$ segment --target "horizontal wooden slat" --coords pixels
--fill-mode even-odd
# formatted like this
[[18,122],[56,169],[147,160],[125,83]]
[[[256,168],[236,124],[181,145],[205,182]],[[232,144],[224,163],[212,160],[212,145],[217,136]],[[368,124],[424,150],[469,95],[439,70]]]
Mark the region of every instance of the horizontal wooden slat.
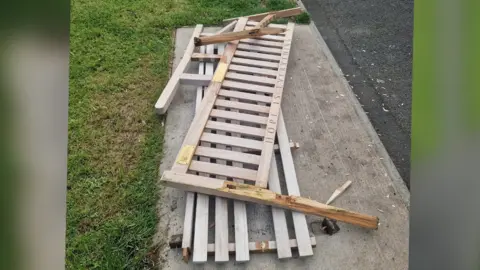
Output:
[[283,44],[282,42],[268,41],[256,39],[242,39],[244,40],[240,40],[239,44],[250,44],[260,46],[270,47],[277,48],[283,48]]
[[258,165],[260,157],[257,155],[227,150],[207,147],[199,146],[196,149],[195,155],[199,156],[203,156],[212,158],[226,160]]
[[220,130],[228,132],[236,133],[258,137],[263,137],[265,134],[265,129],[246,126],[244,126],[222,122],[213,121],[209,120],[206,125],[206,129]]
[[211,81],[213,76],[212,75],[196,74],[184,73],[180,75],[180,80],[182,84],[186,84],[198,86],[207,86],[209,85]]
[[213,143],[233,146],[240,147],[257,150],[261,150],[263,145],[263,141],[259,141],[247,139],[236,137],[221,135],[211,133],[207,133],[205,131],[202,135],[200,140],[203,141]]
[[278,72],[274,70],[269,69],[252,67],[240,65],[232,64],[229,66],[229,70],[239,72],[251,74],[267,75],[269,76],[276,77]]
[[271,96],[267,96],[256,94],[243,93],[238,91],[233,91],[229,90],[221,89],[218,94],[221,96],[236,98],[246,100],[256,101],[260,102],[269,103],[271,102],[272,98]]
[[253,181],[255,181],[257,172],[254,170],[241,168],[212,163],[198,161],[192,160],[189,167],[189,170],[200,172],[230,177],[238,178]]
[[264,53],[271,54],[281,55],[281,49],[275,48],[266,47],[253,45],[247,44],[239,44],[237,47],[237,52],[240,50],[242,50],[254,52],[260,52]]
[[[227,78],[233,80],[248,82],[254,82],[254,83],[267,85],[274,86],[276,81],[275,79],[266,77],[264,76],[259,76],[247,75],[234,72],[227,72],[226,77]],[[268,91],[267,93],[272,93],[272,91]],[[257,87],[257,85],[253,85],[251,86]],[[226,87],[224,83],[223,85],[221,86]],[[262,92],[264,91],[260,91],[258,92]]]
[[[275,252],[279,247],[279,243],[276,241],[257,241],[255,242],[249,242],[248,246],[251,253],[264,253]],[[296,239],[289,239],[289,246],[286,248],[290,248],[295,250],[298,249],[298,244]],[[214,244],[208,244],[207,250],[209,255],[213,255],[214,253]],[[228,249],[229,253],[235,253],[235,243],[229,243],[228,245]],[[311,237],[311,242],[312,246],[316,247],[316,241],[315,237]]]
[[193,61],[208,62],[218,62],[221,57],[221,55],[215,54],[195,53],[193,53],[191,57],[192,62]]
[[[272,23],[267,26],[272,27],[278,28],[285,29],[287,28],[287,25],[283,24],[276,24]],[[258,22],[249,20],[247,23],[247,26],[255,26],[259,23]]]
[[245,122],[260,124],[264,125],[266,124],[268,119],[267,117],[248,114],[229,111],[214,109],[213,109],[210,114],[211,117],[214,117],[228,119],[237,120]]
[[[234,89],[245,90],[255,92],[260,92],[264,93],[271,94],[273,93],[274,89],[273,87],[263,86],[256,84],[243,83],[241,82],[229,80],[224,80],[222,86],[222,88],[230,88]],[[245,78],[244,76],[250,77],[254,77],[250,75],[243,75],[243,77],[240,73],[239,75],[231,75],[230,78]],[[266,78],[267,83],[268,82],[272,79]]]
[[261,53],[254,52],[240,51],[237,50],[235,53],[235,56],[240,57],[257,60],[279,61],[280,61],[280,55],[276,55]]
[[229,108],[239,109],[241,110],[255,112],[268,114],[270,109],[269,107],[265,106],[246,103],[242,102],[226,100],[222,99],[218,99],[215,101],[215,105],[217,106]]
[[232,62],[232,63],[237,64],[241,64],[255,67],[268,68],[278,69],[279,64],[274,62],[271,62],[256,60],[249,59],[237,57],[233,57]]
[[260,37],[256,37],[254,38],[260,40],[265,41],[269,41],[282,42],[286,39],[285,38],[284,36],[276,35],[265,35]]

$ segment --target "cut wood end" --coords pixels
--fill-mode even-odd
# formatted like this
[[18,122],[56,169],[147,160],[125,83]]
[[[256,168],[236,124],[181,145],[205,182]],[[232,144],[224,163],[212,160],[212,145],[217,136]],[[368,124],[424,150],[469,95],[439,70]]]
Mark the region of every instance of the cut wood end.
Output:
[[189,257],[190,253],[188,248],[183,248],[182,250],[182,254],[184,262],[187,263],[188,263],[189,259]]

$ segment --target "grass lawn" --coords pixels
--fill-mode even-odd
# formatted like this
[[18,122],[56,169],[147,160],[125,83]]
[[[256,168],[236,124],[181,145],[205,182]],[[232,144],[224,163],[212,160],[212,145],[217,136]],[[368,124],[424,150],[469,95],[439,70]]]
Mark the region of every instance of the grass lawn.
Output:
[[227,0],[72,0],[71,7],[69,137],[67,220],[67,269],[142,269],[151,267],[153,258],[152,238],[155,232],[157,223],[156,206],[161,191],[157,184],[158,168],[162,155],[163,129],[162,120],[155,116],[153,107],[168,79],[173,46],[175,28],[200,23],[206,25],[219,24],[223,18],[289,8],[296,5],[289,0]]

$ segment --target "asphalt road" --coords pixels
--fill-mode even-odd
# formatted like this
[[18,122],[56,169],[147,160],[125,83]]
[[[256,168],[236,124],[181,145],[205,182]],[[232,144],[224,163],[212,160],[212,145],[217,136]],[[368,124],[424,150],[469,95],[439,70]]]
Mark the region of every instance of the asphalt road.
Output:
[[410,147],[412,64],[413,10],[413,0],[302,0],[302,1],[350,84],[382,141],[403,179],[409,188],[410,172]]

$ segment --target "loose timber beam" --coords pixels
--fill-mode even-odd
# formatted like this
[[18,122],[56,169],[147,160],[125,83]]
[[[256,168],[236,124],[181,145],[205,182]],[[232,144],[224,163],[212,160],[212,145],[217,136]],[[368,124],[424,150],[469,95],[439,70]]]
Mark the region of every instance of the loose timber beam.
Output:
[[196,37],[194,39],[195,46],[199,46],[218,43],[223,43],[242,39],[253,38],[262,36],[267,35],[273,35],[281,33],[285,31],[285,29],[277,28],[271,28],[267,27],[265,28],[246,30],[235,32],[225,33],[208,36],[204,36]]
[[235,20],[231,22],[227,25],[215,33],[216,34],[220,34],[232,31],[236,25],[236,23],[239,21]]
[[203,25],[197,25],[194,30],[194,31],[185,51],[184,55],[182,59],[175,70],[161,94],[155,105],[155,109],[158,114],[165,114],[178,88],[180,80],[180,76],[185,72],[187,68],[191,58],[191,56],[195,48],[194,41],[194,37],[198,37],[203,29]]
[[[299,7],[295,8],[294,8],[277,11],[263,13],[251,15],[247,16],[248,20],[255,21],[260,21],[267,16],[272,14],[276,16],[277,20],[279,18],[294,16],[301,14],[304,11]],[[231,21],[238,20],[238,18],[231,18],[223,20],[224,23],[230,23]]]
[[162,176],[160,183],[167,186],[210,195],[245,201],[273,206],[312,215],[324,217],[348,223],[362,227],[372,229],[378,229],[378,217],[363,214],[331,206],[303,197],[291,195],[282,195],[266,189],[247,184],[242,184],[230,181],[223,180],[183,173],[179,173],[172,171],[165,171]]
[[271,21],[275,20],[276,16],[275,14],[269,14],[258,23],[255,27],[255,29],[258,29],[266,27]]

